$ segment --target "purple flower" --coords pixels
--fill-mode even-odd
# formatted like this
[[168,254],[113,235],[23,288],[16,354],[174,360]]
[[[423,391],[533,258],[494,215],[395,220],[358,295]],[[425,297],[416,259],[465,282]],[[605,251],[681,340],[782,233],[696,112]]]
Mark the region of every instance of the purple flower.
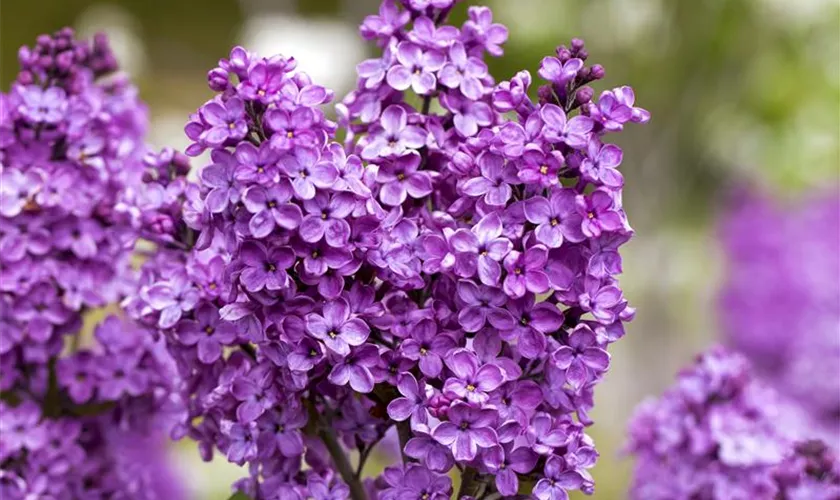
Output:
[[385,0],[380,4],[379,15],[368,15],[363,21],[360,30],[363,37],[367,39],[376,39],[374,38],[386,39],[390,38],[396,32],[405,26],[410,20],[410,12],[406,10],[400,10],[393,0]]
[[391,206],[397,206],[401,204],[410,196],[415,199],[423,198],[432,192],[432,180],[430,174],[424,171],[418,171],[421,161],[420,155],[414,151],[409,151],[391,162],[381,166],[376,176],[376,180],[380,185],[379,199],[385,204]]
[[352,261],[352,256],[348,250],[331,247],[325,241],[321,241],[315,244],[307,244],[303,242],[293,242],[293,248],[298,257],[302,257],[304,266],[304,271],[308,274],[315,277],[322,276],[327,273],[330,269],[336,270],[340,269]]
[[222,146],[226,141],[237,141],[245,137],[248,132],[248,126],[245,116],[244,102],[236,97],[232,97],[225,102],[211,101],[205,104],[199,111],[200,117],[208,127],[199,136],[200,140],[210,147]]
[[[349,356],[342,352],[340,348],[335,348],[327,339],[323,339],[330,349],[345,357],[334,366],[328,377],[329,381],[338,386],[343,386],[349,384],[354,391],[364,394],[371,392],[374,386],[374,379],[370,369],[378,364],[380,359],[378,349],[375,345],[369,344],[362,345],[352,351]],[[340,339],[344,347],[362,337],[358,332],[353,340],[348,332],[348,327],[346,322],[341,330],[335,338]],[[370,331],[365,324],[364,339]],[[307,319],[307,327],[310,327],[310,315]],[[334,340],[332,344],[338,344]],[[326,338],[330,338],[328,333]]]
[[437,80],[435,74],[444,64],[445,58],[442,54],[434,50],[425,51],[419,46],[410,42],[400,42],[397,48],[396,57],[399,64],[393,66],[388,70],[386,78],[388,85],[396,90],[404,91],[411,87],[414,92],[421,95],[430,93],[435,88]]
[[298,457],[304,452],[304,444],[301,430],[307,423],[307,416],[299,404],[285,404],[263,414],[257,422],[260,433],[258,440],[258,446],[261,454],[268,456],[276,450],[284,457]]
[[504,384],[501,388],[494,393],[489,402],[489,406],[493,408],[498,412],[501,421],[515,421],[523,427],[526,427],[536,409],[544,400],[542,389],[533,380],[519,380]]
[[527,200],[524,205],[524,212],[528,221],[537,225],[535,232],[536,239],[550,248],[559,248],[565,240],[576,243],[586,239],[581,231],[582,216],[577,211],[575,190],[563,188],[552,191],[549,199],[541,197],[534,197]]
[[98,390],[98,399],[117,401],[123,396],[138,396],[146,392],[149,381],[147,374],[138,369],[139,357],[135,355],[130,356],[104,357],[96,366],[96,374],[99,381]]
[[584,66],[583,60],[576,58],[572,58],[563,63],[555,57],[548,56],[542,60],[540,65],[539,74],[542,78],[562,87],[575,79],[577,75]]
[[580,166],[581,173],[589,180],[611,188],[620,188],[623,184],[623,177],[617,169],[622,160],[622,150],[613,144],[601,145],[598,141],[594,140],[588,144],[588,155],[582,162]]
[[418,427],[418,424],[426,424],[428,419],[428,413],[425,406],[425,395],[421,390],[421,388],[416,379],[411,373],[404,373],[399,376],[397,387],[402,397],[396,398],[391,401],[387,407],[388,415],[396,421],[401,422],[411,418],[412,429]]
[[262,143],[258,148],[248,142],[242,142],[237,145],[235,152],[235,156],[237,164],[234,170],[234,178],[238,181],[245,183],[256,183],[264,186],[268,186],[279,181],[279,168],[277,164],[280,156],[266,142]]
[[506,163],[504,157],[484,151],[476,160],[480,170],[480,176],[471,178],[460,184],[460,189],[464,194],[474,197],[482,196],[485,203],[494,206],[504,206],[512,195],[511,184],[517,184],[518,180],[514,166]]
[[634,107],[635,95],[632,87],[624,86],[610,91],[603,91],[596,105],[592,102],[588,108],[590,116],[607,130],[613,132],[622,131],[624,123],[630,122],[645,123],[650,120],[650,113],[642,108]]
[[378,122],[381,126],[381,131],[371,135],[371,140],[361,153],[362,158],[370,160],[380,157],[387,157],[393,155],[402,155],[407,149],[417,149],[425,145],[426,139],[426,133],[422,128],[412,125],[408,125],[408,114],[402,106],[391,105],[384,110]]
[[287,69],[287,65],[285,60],[278,60],[263,60],[257,61],[247,69],[247,77],[239,84],[237,88],[239,95],[245,99],[252,100],[257,100],[265,104],[278,100],[276,95],[280,92]]
[[23,449],[35,450],[42,446],[46,438],[45,429],[40,423],[41,419],[41,412],[37,405],[31,401],[27,400],[14,408],[8,408],[4,404],[0,406],[0,433],[3,437],[0,443],[0,457],[6,458]]
[[35,171],[22,172],[19,170],[11,168],[6,168],[0,174],[0,213],[5,217],[14,217],[20,214],[23,208],[43,182],[40,177]]
[[226,455],[228,460],[233,463],[241,465],[257,457],[257,442],[259,438],[259,432],[257,426],[254,422],[243,424],[229,420],[223,420],[221,423],[221,429],[227,440],[227,446]]
[[547,154],[540,150],[536,149],[528,149],[523,154],[523,160],[518,175],[519,179],[526,184],[538,185],[544,188],[549,188],[559,183],[559,179],[558,174],[563,166],[565,161],[563,155],[558,151],[553,151]]
[[414,458],[422,462],[431,470],[439,472],[445,472],[450,470],[454,464],[452,455],[449,448],[439,443],[430,436],[428,428],[422,425],[412,429],[414,436],[406,444],[404,451],[407,456]]
[[495,446],[485,451],[482,457],[482,462],[495,477],[495,484],[498,492],[505,496],[511,496],[516,495],[519,489],[518,474],[529,474],[536,465],[538,457],[535,453],[526,447],[513,448],[510,443],[503,446]]
[[534,452],[544,456],[551,455],[555,449],[565,445],[569,442],[570,436],[566,431],[556,425],[551,416],[546,413],[541,412],[534,415],[527,429],[526,437],[529,445]]
[[404,486],[401,489],[398,498],[401,500],[447,500],[451,497],[452,491],[451,481],[447,476],[433,473],[427,468],[417,464],[412,464],[406,471],[403,482]]
[[316,194],[313,199],[304,201],[304,208],[307,213],[300,224],[299,233],[302,239],[307,242],[314,243],[325,237],[326,241],[330,246],[339,248],[347,245],[351,232],[350,224],[345,220],[355,208],[356,203],[354,195],[347,193],[338,193],[331,196],[324,192]]
[[583,324],[577,326],[569,336],[568,345],[562,346],[552,353],[551,358],[554,365],[565,371],[566,378],[573,389],[578,390],[590,379],[603,373],[609,368],[610,355],[597,344],[596,336],[588,326]]
[[67,96],[65,90],[59,87],[51,87],[44,89],[36,85],[31,85],[26,87],[18,87],[17,89],[22,101],[18,108],[18,112],[33,124],[40,123],[57,124],[63,119],[67,108]]
[[236,163],[233,157],[229,152],[222,150],[213,150],[211,156],[214,162],[202,169],[200,174],[203,184],[211,188],[205,199],[205,207],[212,213],[221,213],[231,204],[237,203],[239,198],[239,191],[234,176],[234,170]]
[[436,323],[430,320],[421,320],[411,331],[411,336],[403,341],[400,345],[400,350],[407,359],[417,361],[421,372],[428,377],[437,377],[441,372],[443,365],[442,359],[455,345],[455,341],[448,335],[444,333],[438,334]]
[[271,290],[279,290],[288,286],[289,277],[286,272],[295,262],[294,254],[289,247],[273,247],[269,250],[259,242],[248,240],[242,246],[239,258],[243,266],[239,279],[243,286],[251,292],[257,292],[264,289]]
[[546,335],[555,332],[563,325],[563,315],[555,305],[549,302],[541,302],[535,305],[535,298],[531,293],[508,303],[508,309],[513,319],[513,328],[502,331],[502,339],[508,341],[516,340],[521,354],[528,359],[533,359],[539,357],[544,352],[546,344]]
[[593,122],[589,117],[583,116],[576,116],[568,120],[565,112],[559,106],[552,104],[545,104],[540,111],[540,116],[545,124],[546,128],[545,136],[549,141],[556,142],[561,142],[574,149],[582,149],[587,146],[589,139],[589,134],[593,126]]
[[576,470],[567,470],[562,458],[557,456],[551,456],[547,461],[544,470],[544,477],[538,481],[533,490],[533,495],[539,500],[568,500],[569,497],[567,491],[578,489],[583,485],[583,478]]
[[[470,231],[463,229],[456,230],[450,239],[450,243],[453,249],[462,254],[458,256],[459,262],[469,269],[475,269],[481,282],[488,286],[497,286],[501,276],[501,266],[499,262],[511,252],[513,246],[510,240],[502,236],[503,228],[501,218],[497,212],[493,212],[484,216]],[[473,274],[469,273],[464,277],[469,277]]]
[[345,299],[341,298],[324,304],[323,315],[312,313],[306,316],[306,331],[315,338],[321,340],[332,351],[341,356],[347,356],[350,352],[350,346],[360,346],[366,341],[370,332],[369,326],[362,320],[356,317],[351,318],[351,313],[349,305]]
[[497,388],[505,381],[503,372],[498,366],[488,363],[481,366],[475,354],[465,349],[459,349],[450,353],[445,359],[446,366],[451,370],[454,376],[446,379],[443,389],[444,394],[453,398],[460,398],[477,405],[485,403],[489,398],[489,393]]
[[471,461],[476,457],[479,448],[489,448],[497,444],[497,436],[492,426],[496,420],[496,412],[486,409],[482,410],[461,402],[456,402],[450,407],[448,412],[449,420],[439,424],[434,428],[432,435],[434,439],[451,449],[455,460],[462,461]]
[[103,237],[102,226],[96,220],[67,218],[53,227],[55,241],[54,245],[61,249],[70,250],[78,257],[82,259],[92,258],[97,254],[98,246]]
[[469,99],[474,100],[480,99],[484,92],[482,81],[487,75],[487,67],[480,59],[473,57],[468,57],[463,44],[457,41],[449,47],[449,61],[441,68],[439,77],[440,83],[451,89],[460,88],[462,94]]
[[241,423],[252,423],[277,403],[277,399],[271,380],[272,374],[271,370],[264,366],[260,366],[251,370],[247,375],[240,376],[233,380],[231,387],[231,394],[240,402],[236,409],[237,420]]
[[317,117],[313,109],[306,107],[298,107],[291,112],[281,109],[272,109],[265,113],[264,125],[273,131],[269,143],[272,148],[280,152],[286,152],[293,151],[295,156],[298,156],[298,151],[323,147],[324,138],[323,133],[317,126]]
[[548,277],[544,271],[548,256],[547,249],[541,245],[536,245],[523,252],[512,250],[504,260],[504,266],[507,273],[503,283],[503,288],[508,297],[517,298],[524,296],[526,291],[537,294],[547,291],[549,287]]
[[464,33],[470,40],[474,40],[485,50],[490,54],[497,57],[503,55],[503,50],[500,46],[508,39],[508,30],[504,25],[491,22],[493,19],[491,9],[487,7],[471,6],[468,10],[468,14],[469,20],[464,23]]
[[456,131],[464,137],[471,137],[478,133],[480,127],[486,127],[492,125],[495,119],[494,113],[488,104],[481,101],[477,101],[452,93],[444,93],[440,95],[441,106],[453,113],[453,121]]
[[582,218],[582,223],[581,228],[584,235],[589,238],[598,237],[605,231],[616,231],[622,228],[623,225],[620,214],[616,211],[614,199],[610,192],[603,188],[599,188],[588,195],[578,195],[576,199],[577,210]]
[[287,184],[277,184],[267,189],[259,185],[250,187],[243,195],[243,203],[248,211],[253,214],[248,223],[248,228],[252,236],[259,238],[263,238],[267,236],[277,227],[291,230],[296,228],[301,224],[302,214],[298,206],[290,202],[292,193]]
[[237,332],[232,323],[220,319],[218,308],[207,303],[202,303],[196,309],[194,313],[195,320],[184,320],[178,326],[178,338],[185,345],[197,347],[198,358],[204,363],[214,363],[222,356],[222,347],[229,345],[237,338]]
[[457,289],[459,298],[467,305],[458,312],[458,323],[468,332],[476,332],[482,329],[488,321],[495,327],[501,330],[506,330],[514,327],[514,320],[510,313],[502,307],[508,301],[506,296],[500,289],[477,285],[471,281],[465,280],[459,280]]
[[57,366],[57,377],[62,386],[66,388],[68,393],[73,401],[78,404],[82,404],[90,400],[94,393],[96,388],[96,367],[95,362],[99,361],[89,352],[81,351],[70,357],[60,359]]
[[293,155],[287,155],[280,160],[280,164],[285,173],[292,177],[292,186],[298,197],[303,200],[313,199],[317,188],[323,189],[332,187],[338,176],[338,172],[335,166],[329,163],[319,161],[319,156],[317,152],[306,148],[295,148]]
[[175,274],[170,280],[152,285],[145,292],[149,305],[154,309],[160,312],[158,327],[165,329],[172,327],[179,321],[183,313],[193,309],[199,300],[199,292],[183,274]]

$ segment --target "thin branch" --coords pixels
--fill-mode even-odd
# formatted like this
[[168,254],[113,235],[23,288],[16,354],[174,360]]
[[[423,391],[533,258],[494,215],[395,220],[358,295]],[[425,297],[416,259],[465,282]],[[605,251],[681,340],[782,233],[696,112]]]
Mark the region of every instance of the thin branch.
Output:
[[368,500],[367,493],[359,478],[355,473],[343,448],[339,442],[329,421],[323,421],[317,410],[313,401],[307,401],[310,421],[314,424],[316,434],[323,442],[335,464],[338,471],[342,478],[349,487],[350,491],[350,498],[353,500]]

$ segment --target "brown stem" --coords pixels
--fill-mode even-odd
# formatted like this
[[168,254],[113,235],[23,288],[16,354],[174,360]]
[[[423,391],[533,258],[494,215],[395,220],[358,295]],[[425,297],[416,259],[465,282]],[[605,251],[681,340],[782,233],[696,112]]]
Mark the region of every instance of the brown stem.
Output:
[[350,491],[350,498],[353,500],[368,500],[367,493],[360,479],[356,474],[348,458],[336,436],[329,421],[324,421],[320,416],[312,401],[308,401],[307,404],[309,412],[310,423],[314,424],[316,434],[324,443],[341,477],[349,487]]

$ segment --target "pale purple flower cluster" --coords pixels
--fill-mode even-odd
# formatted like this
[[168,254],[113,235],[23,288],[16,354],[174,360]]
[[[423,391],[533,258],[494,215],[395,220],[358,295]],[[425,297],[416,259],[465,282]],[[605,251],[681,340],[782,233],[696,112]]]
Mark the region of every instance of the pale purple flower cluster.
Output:
[[[630,498],[649,500],[729,499],[734,500],[773,499],[836,498],[839,492],[836,457],[822,444],[808,443],[796,444],[802,437],[804,416],[781,400],[773,390],[756,379],[746,358],[721,347],[715,347],[698,357],[694,365],[680,374],[676,383],[658,400],[645,401],[637,410],[630,424],[628,450],[637,457]],[[816,458],[809,458],[808,450],[815,450]]]
[[[459,497],[496,493],[509,498],[525,487],[537,499],[566,499],[568,490],[594,491],[590,470],[598,455],[586,432],[595,388],[610,365],[606,346],[624,336],[623,323],[634,316],[615,278],[621,271],[619,247],[633,236],[621,204],[621,149],[603,141],[626,123],[648,121],[628,86],[604,92],[596,102],[589,84],[605,75],[600,65],[587,66],[583,41],[577,40],[543,60],[538,74],[548,81],[531,100],[531,76],[526,70],[499,84],[488,73],[484,55],[501,55],[507,32],[485,7],[470,7],[463,27],[444,24],[455,0],[388,0],[360,26],[363,38],[377,42],[382,56],[358,64],[358,87],[337,105],[338,122],[330,121],[320,107],[334,96],[297,69],[294,59],[280,56],[261,58],[237,46],[207,77],[217,95],[200,107],[186,126],[190,156],[209,150],[211,162],[199,171],[200,189],[186,188],[185,221],[198,235],[191,255],[160,255],[145,265],[142,290],[130,307],[136,317],[162,331],[180,368],[190,413],[180,432],[199,441],[205,459],[217,448],[229,461],[249,466],[250,476],[235,487],[258,499],[332,498],[447,499],[453,492],[447,472],[456,467],[463,472]],[[365,459],[385,434],[398,433],[403,462],[374,480],[361,481]],[[334,142],[340,127],[344,143]],[[357,450],[359,462],[347,458]]]
[[840,327],[840,260],[837,253],[840,242],[840,195],[834,190],[788,206],[751,193],[740,193],[725,215],[720,230],[726,258],[726,280],[719,296],[719,312],[723,334],[727,341],[751,360],[759,374],[782,394],[802,405],[824,429],[826,436],[836,449],[840,444]]
[[75,40],[72,30],[65,29],[53,35],[40,36],[34,48],[22,48],[18,56],[22,69],[8,94],[0,93],[0,279],[0,389],[3,403],[0,412],[0,497],[5,499],[42,498],[178,498],[176,486],[161,488],[159,482],[173,483],[159,442],[166,436],[157,431],[177,405],[171,394],[176,371],[162,341],[154,343],[150,332],[112,316],[99,323],[92,338],[81,331],[87,313],[118,301],[134,290],[130,258],[137,235],[128,217],[117,209],[127,190],[142,182],[146,112],[133,86],[118,74],[104,82],[98,79],[115,71],[115,62],[105,39],[97,36],[91,43]]

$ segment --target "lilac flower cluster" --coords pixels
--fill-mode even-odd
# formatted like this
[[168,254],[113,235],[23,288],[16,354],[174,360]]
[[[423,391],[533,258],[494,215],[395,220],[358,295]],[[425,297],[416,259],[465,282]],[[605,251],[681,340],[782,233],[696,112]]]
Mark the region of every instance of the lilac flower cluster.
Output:
[[677,383],[658,400],[646,401],[639,407],[630,424],[628,449],[637,459],[630,497],[636,499],[739,499],[834,499],[840,494],[837,457],[823,444],[818,442],[796,442],[802,438],[804,416],[781,400],[773,390],[754,378],[748,361],[743,356],[716,346],[699,357],[694,365],[680,374]]
[[737,349],[751,360],[759,374],[782,394],[802,405],[824,429],[824,433],[835,448],[840,446],[840,362],[840,261],[836,256],[840,237],[840,195],[837,191],[816,196],[797,205],[786,207],[754,194],[739,194],[738,200],[725,215],[720,231],[727,261],[726,281],[719,297],[719,311],[724,337]]
[[[500,55],[508,33],[485,7],[470,7],[463,27],[445,24],[455,0],[384,0],[378,14],[364,19],[360,34],[382,48],[381,56],[358,64],[358,87],[337,105],[338,122],[330,121],[320,107],[334,96],[297,69],[295,59],[278,56],[262,58],[238,46],[207,75],[216,96],[202,106],[186,125],[190,156],[210,151],[211,163],[199,170],[200,187],[185,187],[184,220],[197,234],[193,253],[155,257],[144,267],[142,290],[130,307],[136,318],[162,331],[178,364],[190,413],[179,432],[198,440],[206,460],[218,449],[231,462],[249,466],[250,475],[235,487],[257,499],[331,498],[448,499],[454,491],[447,472],[456,467],[463,473],[458,498],[496,494],[509,497],[526,488],[537,499],[565,499],[569,490],[594,491],[591,469],[598,455],[585,429],[595,389],[610,365],[607,346],[624,335],[623,323],[634,316],[615,278],[621,271],[619,247],[633,236],[622,207],[621,149],[603,140],[629,122],[646,123],[649,113],[636,106],[629,86],[603,92],[597,101],[589,84],[604,77],[601,65],[588,66],[583,41],[574,40],[543,60],[538,73],[547,81],[531,100],[531,76],[526,70],[499,84],[488,73],[484,55]],[[403,460],[376,479],[362,481],[364,463],[378,442],[388,433],[398,434]],[[334,141],[340,127],[344,142]]]
[[178,405],[171,392],[175,368],[162,342],[153,342],[150,332],[111,315],[99,324],[92,339],[81,331],[88,312],[117,302],[134,290],[130,258],[138,232],[132,228],[130,218],[118,209],[127,191],[142,182],[146,111],[127,79],[113,74],[116,64],[104,37],[95,37],[92,43],[75,40],[72,30],[65,29],[53,35],[41,35],[33,48],[22,47],[18,56],[22,69],[8,94],[0,93],[0,271],[0,462],[0,497],[5,499],[42,498],[179,498],[170,472],[166,470],[159,428]]

